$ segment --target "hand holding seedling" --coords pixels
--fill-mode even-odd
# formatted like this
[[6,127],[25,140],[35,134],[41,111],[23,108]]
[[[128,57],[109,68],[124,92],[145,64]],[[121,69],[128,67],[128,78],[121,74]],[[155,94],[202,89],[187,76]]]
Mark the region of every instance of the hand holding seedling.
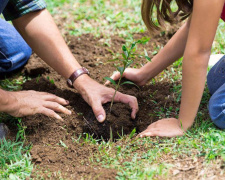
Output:
[[[126,69],[123,74],[122,78],[125,78],[132,81],[139,86],[142,86],[144,85],[149,81],[143,77],[143,72],[142,74],[141,69],[130,68],[126,68]],[[114,73],[110,78],[115,81],[119,80],[121,77],[120,71],[119,73],[118,71]],[[111,84],[110,83],[109,79],[108,81],[106,81],[105,85]]]
[[184,135],[184,131],[179,120],[174,118],[169,118],[167,119],[163,119],[153,123],[148,126],[146,130],[139,134],[140,137],[152,136],[169,137],[173,137],[180,136]]
[[[135,83],[130,81],[126,81],[122,83],[121,84],[121,79],[126,76],[127,72],[131,71],[131,69],[125,70],[129,67],[133,62],[136,54],[132,53],[136,50],[134,49],[137,43],[145,43],[149,40],[147,39],[144,40],[139,40],[133,43],[132,44],[130,48],[128,50],[127,48],[124,44],[122,47],[122,51],[123,51],[122,55],[123,59],[121,60],[120,60],[123,64],[123,66],[121,67],[117,67],[117,71],[119,71],[110,78],[108,77],[103,78],[107,80],[105,84],[109,84],[110,82],[115,86],[115,90],[114,94],[112,98],[110,109],[110,112],[114,101],[115,96],[120,86],[125,84],[129,84],[134,85],[138,87]],[[128,73],[128,78],[130,74],[132,79],[133,76],[133,79],[138,81],[138,77],[136,80],[135,75],[135,73],[131,74]],[[149,60],[151,59],[146,55],[145,54],[145,58]],[[118,80],[118,83],[115,82],[115,80]],[[136,74],[137,72],[139,70],[136,70]],[[126,71],[126,74],[125,72]]]

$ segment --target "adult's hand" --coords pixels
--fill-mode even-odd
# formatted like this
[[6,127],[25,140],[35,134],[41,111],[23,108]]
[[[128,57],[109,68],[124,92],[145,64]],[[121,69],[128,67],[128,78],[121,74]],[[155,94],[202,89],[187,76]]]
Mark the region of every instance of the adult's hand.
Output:
[[169,137],[181,136],[184,135],[184,130],[182,128],[179,120],[174,118],[170,118],[168,119],[163,119],[155,122],[148,126],[147,129],[139,134],[140,137],[152,136]]
[[[129,68],[128,68],[124,71],[123,76],[123,78],[125,78],[132,81],[136,84],[140,86],[141,86],[145,85],[148,81],[147,76],[145,76],[141,69]],[[120,76],[121,76],[119,71],[115,72],[111,77],[111,79],[113,79],[115,81],[119,80]],[[110,83],[110,81],[106,81],[105,85],[111,84]]]
[[44,92],[39,92],[31,90],[29,91],[8,92],[7,93],[8,102],[2,105],[2,111],[7,113],[15,117],[20,117],[29,115],[33,115],[39,113],[43,114],[47,116],[62,120],[62,118],[55,112],[58,112],[70,115],[72,113],[66,108],[62,106],[64,105],[68,105],[68,101],[55,95]]
[[[79,92],[82,96],[85,101],[91,106],[96,117],[99,122],[103,122],[106,118],[106,114],[102,106],[102,104],[104,104],[111,101],[114,93],[115,91],[114,89],[105,87],[105,86],[98,83],[92,79],[87,75],[82,75],[75,81],[74,86]],[[127,104],[131,107],[132,110],[131,117],[134,120],[138,111],[138,105],[137,100],[135,97],[128,95],[123,94],[119,92],[117,92],[115,97],[114,102],[121,102]]]

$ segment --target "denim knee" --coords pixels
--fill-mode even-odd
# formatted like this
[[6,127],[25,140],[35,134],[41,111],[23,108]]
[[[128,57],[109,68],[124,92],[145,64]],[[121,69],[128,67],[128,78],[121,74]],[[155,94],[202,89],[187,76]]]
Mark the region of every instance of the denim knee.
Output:
[[21,36],[12,25],[1,19],[0,20],[0,73],[2,74],[6,73],[11,72],[21,67],[26,64],[32,52],[31,48],[30,48]]
[[225,56],[224,56],[212,67],[207,76],[207,83],[210,93],[210,94],[214,94],[217,90],[218,89],[225,83]]
[[211,98],[209,102],[209,111],[210,117],[214,124],[218,127],[222,129],[225,129],[225,84],[215,92]]

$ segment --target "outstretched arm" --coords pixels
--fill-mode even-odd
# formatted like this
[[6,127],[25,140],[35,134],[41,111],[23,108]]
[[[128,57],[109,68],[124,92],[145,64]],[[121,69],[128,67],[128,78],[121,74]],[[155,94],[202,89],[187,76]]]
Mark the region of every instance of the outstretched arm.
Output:
[[[152,60],[152,62],[149,62],[145,65],[142,68],[138,69],[127,68],[123,74],[125,78],[133,81],[137,84],[140,85],[144,85],[150,80],[161,72],[167,67],[177,60],[183,56],[186,45],[189,30],[191,18],[189,18],[189,19],[176,33],[169,41],[165,46]],[[115,80],[119,79],[120,75],[120,73],[114,73],[111,78]],[[109,82],[105,83],[108,84]]]
[[[73,72],[81,67],[72,54],[69,49],[62,37],[51,16],[46,9],[37,12],[33,12],[25,15],[17,19],[13,20],[14,25],[26,41],[37,54],[48,64],[52,67],[60,74],[68,79]],[[82,75],[74,82],[73,86],[80,92],[82,96],[85,100],[92,108],[98,120],[101,122],[105,120],[105,112],[101,104],[111,101],[114,91],[113,89],[109,88],[99,84],[87,75]],[[115,98],[115,101],[129,104],[132,109],[132,118],[135,118],[136,113],[138,110],[138,106],[136,98],[131,96],[125,95],[118,92]]]
[[182,135],[182,131],[180,125],[180,120],[182,123],[182,125],[185,131],[192,125],[196,116],[203,92],[204,89],[208,62],[211,51],[211,47],[213,42],[220,17],[224,4],[224,0],[199,0],[194,2],[193,10],[189,33],[184,55],[183,66],[182,93],[181,103],[179,116],[179,120],[174,118],[161,120],[154,123],[147,128],[147,130],[142,133],[141,132],[141,136],[173,136]]

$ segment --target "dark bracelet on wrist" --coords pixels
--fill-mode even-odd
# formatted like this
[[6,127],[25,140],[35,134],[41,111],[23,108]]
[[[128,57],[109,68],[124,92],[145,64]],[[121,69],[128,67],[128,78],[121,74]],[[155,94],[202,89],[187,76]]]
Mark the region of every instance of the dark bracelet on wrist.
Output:
[[80,76],[84,74],[88,74],[89,76],[89,72],[85,67],[81,67],[83,68],[78,69],[74,72],[73,72],[69,78],[67,80],[67,85],[72,88],[73,88],[73,85],[76,79]]

